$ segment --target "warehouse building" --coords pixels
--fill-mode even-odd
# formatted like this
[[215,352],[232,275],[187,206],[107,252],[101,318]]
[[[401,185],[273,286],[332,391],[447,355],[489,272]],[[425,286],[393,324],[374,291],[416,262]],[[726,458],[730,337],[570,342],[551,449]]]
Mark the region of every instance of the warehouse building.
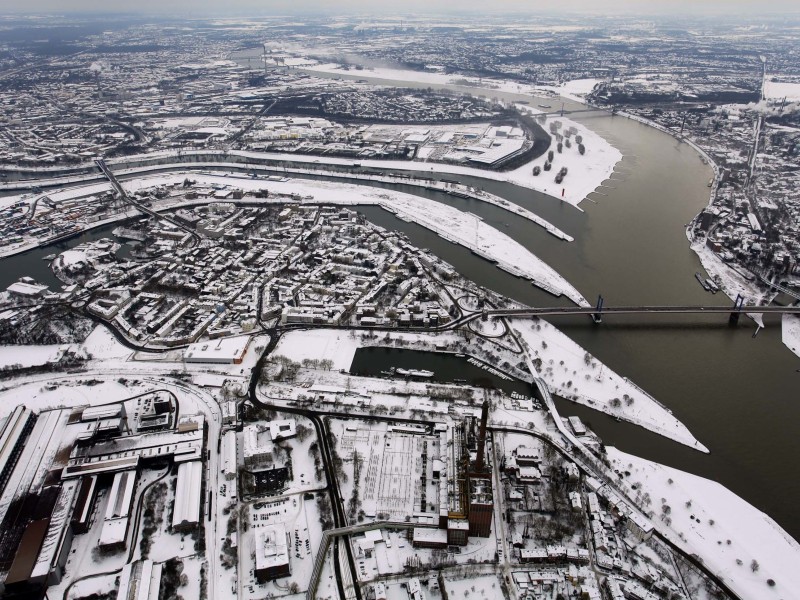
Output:
[[255,576],[259,583],[263,583],[267,581],[289,576],[291,573],[289,561],[289,540],[285,525],[277,524],[262,529],[256,535],[256,553]]
[[179,464],[175,499],[172,522],[172,530],[183,532],[196,528],[200,521],[200,514],[203,466],[202,461],[192,461]]

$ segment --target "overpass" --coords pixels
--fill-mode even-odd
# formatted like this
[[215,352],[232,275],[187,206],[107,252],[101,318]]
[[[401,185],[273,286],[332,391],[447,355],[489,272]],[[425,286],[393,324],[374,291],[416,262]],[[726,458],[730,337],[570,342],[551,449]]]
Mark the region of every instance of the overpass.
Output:
[[197,232],[176,220],[163,214],[159,213],[144,205],[129,195],[102,159],[96,159],[95,163],[109,181],[114,189],[119,195],[121,199],[143,213],[155,219],[165,221],[179,229],[190,235],[195,246],[201,240]]
[[800,294],[797,290],[793,290],[781,285],[776,282],[769,279],[762,273],[757,275],[760,280],[771,288],[790,296],[800,301]]

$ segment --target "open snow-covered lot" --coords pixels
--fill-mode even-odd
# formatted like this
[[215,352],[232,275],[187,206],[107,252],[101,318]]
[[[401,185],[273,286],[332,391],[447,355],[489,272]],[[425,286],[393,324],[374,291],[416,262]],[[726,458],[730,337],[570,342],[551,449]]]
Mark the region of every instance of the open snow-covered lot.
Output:
[[624,479],[629,484],[636,484],[642,498],[647,494],[649,501],[644,508],[652,512],[654,519],[669,520],[671,529],[677,534],[675,541],[690,553],[696,554],[710,570],[722,578],[741,598],[776,599],[800,598],[800,546],[768,516],[743,500],[718,483],[625,453],[613,448],[608,448],[608,453],[615,469],[631,474]]
[[782,318],[782,341],[793,353],[800,357],[800,316],[785,314]]
[[638,386],[610,369],[552,325],[543,320],[534,321],[514,319],[509,322],[528,345],[530,355],[539,374],[553,392],[560,396],[638,425],[693,448],[706,452],[708,451],[671,412]]

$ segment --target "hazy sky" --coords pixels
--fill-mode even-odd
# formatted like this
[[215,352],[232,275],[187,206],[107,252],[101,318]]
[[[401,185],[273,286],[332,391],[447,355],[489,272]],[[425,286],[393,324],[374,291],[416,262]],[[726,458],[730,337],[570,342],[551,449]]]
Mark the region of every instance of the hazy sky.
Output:
[[29,13],[54,12],[117,12],[147,14],[172,14],[183,13],[193,16],[209,15],[282,14],[312,11],[330,13],[359,12],[391,13],[489,11],[493,12],[512,11],[586,11],[594,14],[608,12],[635,14],[674,13],[704,14],[713,13],[727,14],[790,11],[796,14],[800,3],[796,0],[490,0],[380,0],[120,0],[1,0],[0,12]]

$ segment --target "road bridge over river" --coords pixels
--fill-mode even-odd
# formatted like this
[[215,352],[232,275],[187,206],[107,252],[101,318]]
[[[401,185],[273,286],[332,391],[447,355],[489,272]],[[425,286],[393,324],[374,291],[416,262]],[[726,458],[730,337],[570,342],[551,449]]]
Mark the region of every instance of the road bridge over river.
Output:
[[456,321],[459,326],[480,318],[516,318],[539,317],[562,315],[589,315],[597,322],[601,321],[603,316],[607,314],[629,315],[652,314],[728,314],[732,323],[737,323],[741,314],[793,314],[800,315],[800,305],[788,306],[752,306],[743,304],[743,299],[739,296],[733,307],[727,306],[670,305],[612,306],[606,306],[599,300],[597,307],[577,306],[541,307],[514,309],[489,309],[469,314]]

